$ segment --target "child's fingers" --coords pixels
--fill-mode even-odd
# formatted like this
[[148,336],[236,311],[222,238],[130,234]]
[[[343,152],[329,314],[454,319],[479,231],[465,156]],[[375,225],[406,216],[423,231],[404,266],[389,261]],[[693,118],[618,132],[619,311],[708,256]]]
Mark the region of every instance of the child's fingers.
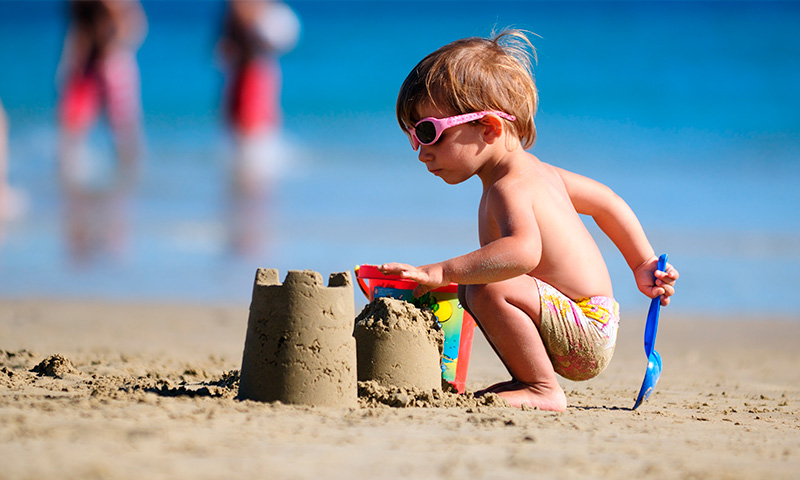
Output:
[[679,275],[678,271],[670,264],[668,263],[665,268],[665,271],[656,271],[655,274],[658,278],[664,278],[664,277],[672,279],[673,281],[678,279]]
[[393,262],[389,263],[382,264],[379,268],[380,271],[385,274],[401,274],[405,272],[409,269],[409,265]]
[[677,271],[673,270],[674,271],[667,272],[657,271],[655,272],[656,282],[657,285],[667,284],[670,285],[674,285],[678,277]]
[[665,292],[664,288],[658,286],[654,286],[650,288],[650,293],[649,297],[652,298],[656,298],[663,295]]
[[427,293],[431,290],[431,288],[425,285],[421,284],[416,287],[412,293],[412,294],[415,298],[419,298]]
[[657,290],[659,286],[661,291],[663,292],[659,294],[668,297],[674,295],[675,291],[675,289],[672,285],[664,283],[657,283]]
[[384,264],[380,266],[380,271],[385,274],[394,275],[398,275],[403,278],[423,284],[429,280],[426,275],[418,269],[410,265],[398,263],[392,263],[388,264]]

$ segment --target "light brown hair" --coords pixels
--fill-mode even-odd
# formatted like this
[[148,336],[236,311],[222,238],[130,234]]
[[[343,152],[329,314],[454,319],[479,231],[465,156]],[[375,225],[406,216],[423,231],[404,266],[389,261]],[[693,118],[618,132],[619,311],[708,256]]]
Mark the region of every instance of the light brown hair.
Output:
[[536,59],[536,52],[525,31],[514,29],[502,31],[488,39],[476,37],[461,39],[444,46],[427,56],[414,67],[401,86],[396,105],[397,120],[404,132],[420,119],[418,112],[421,105],[429,105],[454,115],[487,110],[497,110],[516,116],[516,121],[504,121],[511,132],[518,137],[524,149],[532,146],[536,138],[534,119],[538,104],[538,95],[532,72],[532,64]]

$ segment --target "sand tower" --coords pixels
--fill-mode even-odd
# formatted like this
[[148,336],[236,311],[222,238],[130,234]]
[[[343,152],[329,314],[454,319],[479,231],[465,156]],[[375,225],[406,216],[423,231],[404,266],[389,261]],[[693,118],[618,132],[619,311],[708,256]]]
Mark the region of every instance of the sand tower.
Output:
[[323,286],[321,274],[313,271],[289,271],[283,284],[279,283],[277,269],[258,269],[254,285],[244,349],[240,379],[239,398],[263,401],[279,401],[285,403],[318,406],[357,407],[356,347],[353,335],[354,302],[351,277],[349,272],[331,274],[328,287]]
[[444,339],[444,335],[432,312],[428,310],[422,310],[405,301],[387,297],[380,297],[368,304],[356,319],[354,334],[357,343],[358,373],[358,381],[375,381],[386,386],[395,386],[405,388],[418,388],[424,390],[440,390],[442,385],[441,357]]

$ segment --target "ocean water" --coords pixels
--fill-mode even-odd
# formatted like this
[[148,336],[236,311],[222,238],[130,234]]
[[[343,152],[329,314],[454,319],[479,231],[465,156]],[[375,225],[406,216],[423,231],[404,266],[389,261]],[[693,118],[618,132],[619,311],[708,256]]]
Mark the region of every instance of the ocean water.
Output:
[[[248,304],[255,268],[312,269],[324,274],[352,269],[357,264],[397,261],[422,264],[465,253],[477,247],[476,221],[479,181],[451,187],[426,173],[397,126],[393,112],[397,90],[410,69],[427,53],[459,37],[488,35],[493,29],[512,25],[535,32],[538,61],[535,72],[541,103],[537,117],[538,139],[532,151],[543,160],[588,175],[613,187],[635,210],[658,253],[667,252],[682,276],[670,312],[797,318],[794,288],[800,269],[800,32],[800,2],[289,1],[303,22],[298,47],[281,59],[284,80],[282,145],[287,166],[275,187],[263,221],[268,232],[258,253],[245,257],[232,254],[227,245],[226,174],[232,147],[219,112],[224,75],[214,51],[224,5],[219,1],[144,1],[150,31],[139,53],[147,145],[144,173],[127,218],[130,234],[122,256],[101,255],[81,265],[68,253],[62,203],[56,178],[55,73],[66,26],[64,1],[0,1],[0,96],[10,118],[10,182],[28,197],[27,214],[4,225],[0,242],[0,298],[50,297]],[[622,256],[589,221],[608,263],[622,310],[644,312],[649,301],[636,290]],[[92,149],[101,157],[109,152],[102,128],[93,137]],[[357,306],[366,301],[356,290]]]

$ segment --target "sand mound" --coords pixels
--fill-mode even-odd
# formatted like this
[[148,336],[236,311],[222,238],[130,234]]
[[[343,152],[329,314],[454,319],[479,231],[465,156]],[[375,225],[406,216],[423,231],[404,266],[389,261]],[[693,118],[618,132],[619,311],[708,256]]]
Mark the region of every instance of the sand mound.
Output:
[[376,299],[366,306],[356,319],[354,333],[357,349],[358,381],[375,381],[385,386],[394,386],[404,388],[418,388],[422,390],[437,390],[441,388],[441,356],[444,339],[444,335],[432,312],[419,309],[408,302],[387,297],[381,297]]
[[35,366],[31,371],[45,376],[61,378],[68,374],[79,374],[80,372],[75,369],[71,361],[65,357],[59,354],[55,354],[48,357]]
[[395,330],[412,330],[416,329],[428,336],[437,346],[443,342],[443,335],[439,326],[430,310],[420,309],[408,302],[388,297],[380,297],[368,304],[356,318],[356,325],[361,324],[365,327],[381,333],[389,334]]

